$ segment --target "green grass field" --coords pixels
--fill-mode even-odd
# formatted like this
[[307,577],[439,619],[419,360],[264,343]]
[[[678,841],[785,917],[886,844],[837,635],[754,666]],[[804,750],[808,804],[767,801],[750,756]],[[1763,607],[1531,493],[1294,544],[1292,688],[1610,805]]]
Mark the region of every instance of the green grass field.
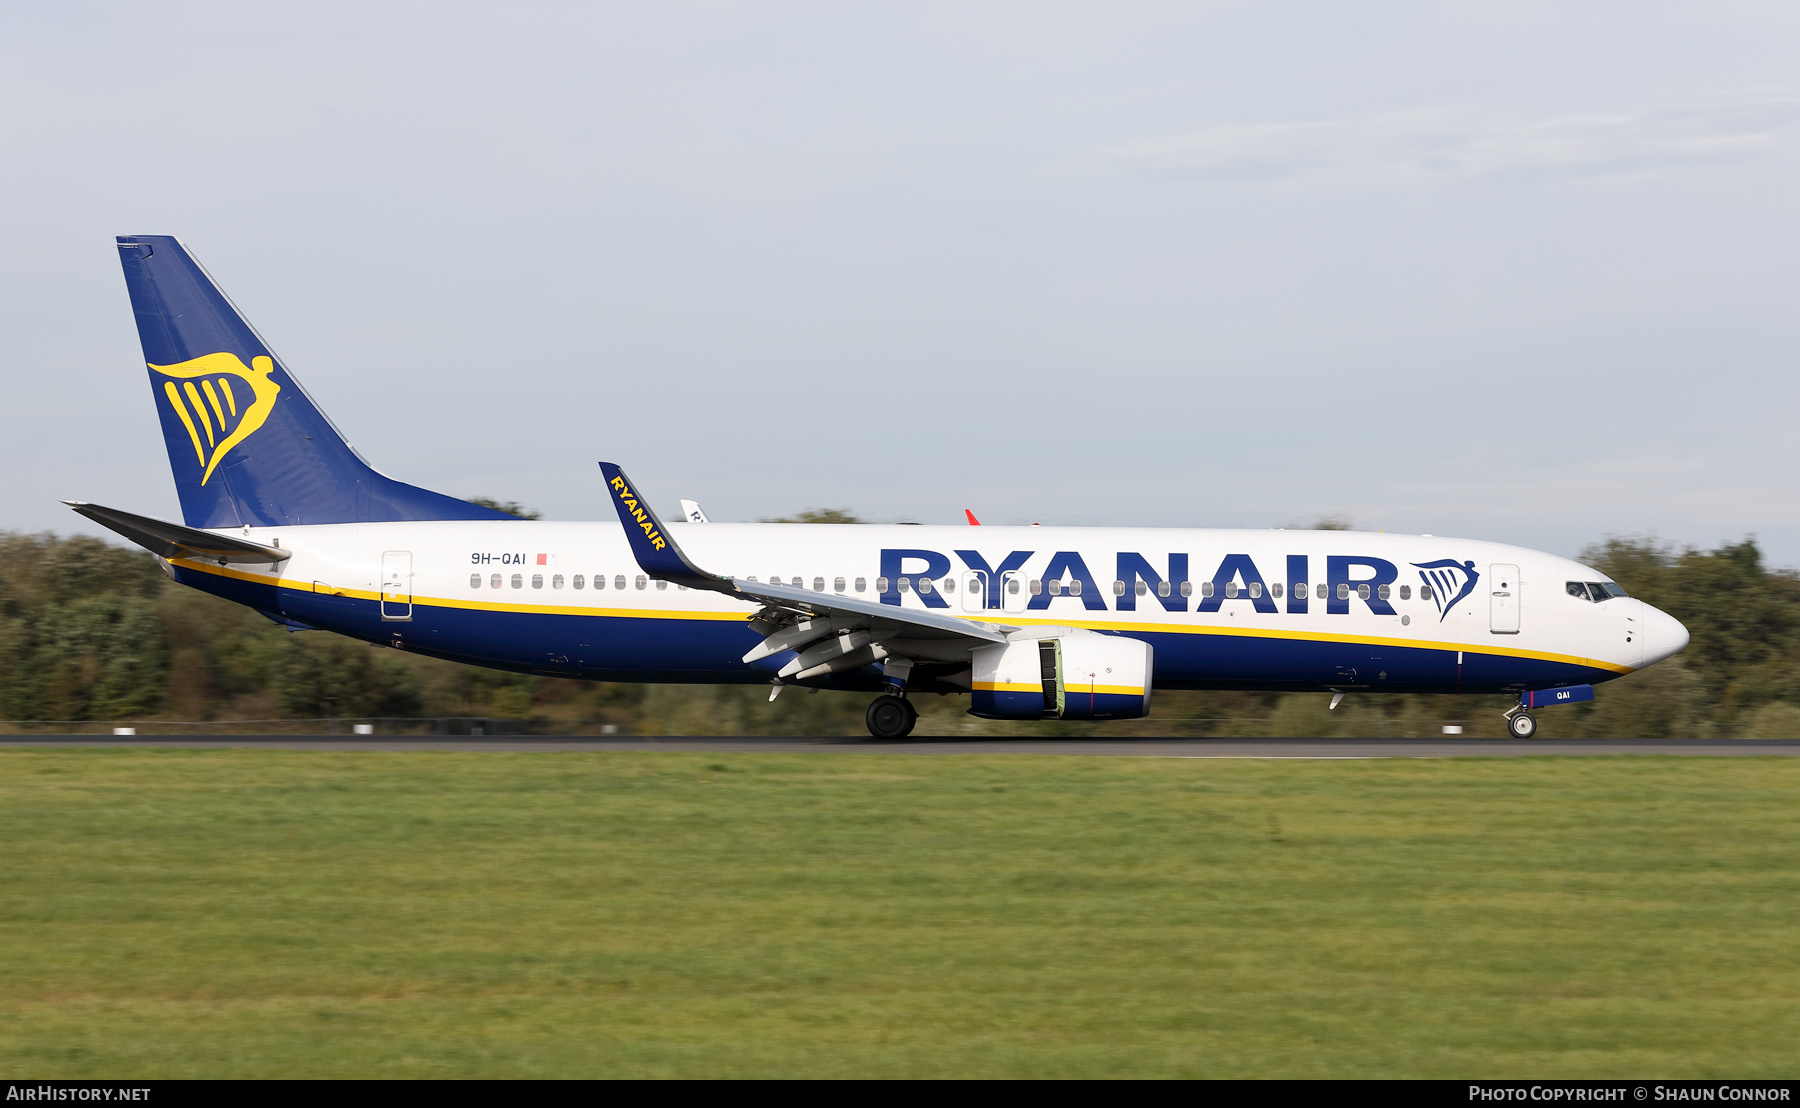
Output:
[[0,1069],[19,1077],[322,1076],[1796,1076],[1800,1062],[1800,758],[1576,758],[1290,762],[1012,756],[394,753],[13,750],[0,753]]

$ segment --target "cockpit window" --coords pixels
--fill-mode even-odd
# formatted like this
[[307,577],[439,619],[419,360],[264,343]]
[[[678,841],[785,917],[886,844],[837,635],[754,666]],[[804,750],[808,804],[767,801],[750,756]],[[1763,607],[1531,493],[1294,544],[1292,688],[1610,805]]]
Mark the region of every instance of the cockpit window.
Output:
[[1617,597],[1627,597],[1626,593],[1621,586],[1610,582],[1566,582],[1566,588],[1569,595],[1595,603],[1599,603]]

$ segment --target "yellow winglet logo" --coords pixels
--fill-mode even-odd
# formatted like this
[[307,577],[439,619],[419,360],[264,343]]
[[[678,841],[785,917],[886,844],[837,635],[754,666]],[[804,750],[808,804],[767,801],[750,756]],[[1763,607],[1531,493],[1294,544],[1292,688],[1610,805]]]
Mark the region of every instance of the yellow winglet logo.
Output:
[[[204,474],[200,484],[204,485],[224,455],[262,426],[276,402],[281,387],[270,379],[274,364],[269,356],[255,356],[248,368],[236,354],[220,352],[168,366],[148,365],[153,371],[182,380],[179,388],[174,380],[163,382],[163,392],[189,434]],[[247,387],[248,395],[242,397],[232,384],[234,378]]]

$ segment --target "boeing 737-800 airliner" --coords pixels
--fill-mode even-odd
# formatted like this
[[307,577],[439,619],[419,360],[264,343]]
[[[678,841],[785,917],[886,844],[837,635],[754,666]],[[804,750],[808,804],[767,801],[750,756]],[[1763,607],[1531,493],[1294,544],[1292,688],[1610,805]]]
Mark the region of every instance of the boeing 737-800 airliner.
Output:
[[598,483],[618,518],[601,523],[529,521],[391,479],[370,467],[348,444],[180,242],[169,236],[125,236],[117,243],[184,518],[180,525],[77,501],[74,509],[155,552],[174,581],[250,606],[288,629],[323,630],[464,663],[585,680],[756,684],[876,692],[867,720],[875,736],[904,737],[916,721],[912,692],[967,694],[971,714],[996,719],[1126,719],[1147,715],[1153,688],[1352,692],[1518,693],[1520,702],[1507,713],[1513,735],[1535,733],[1534,707],[1591,699],[1593,686],[1656,663],[1686,646],[1687,630],[1592,569],[1558,556],[1486,541],[1345,531],[663,523],[619,466],[601,462]]

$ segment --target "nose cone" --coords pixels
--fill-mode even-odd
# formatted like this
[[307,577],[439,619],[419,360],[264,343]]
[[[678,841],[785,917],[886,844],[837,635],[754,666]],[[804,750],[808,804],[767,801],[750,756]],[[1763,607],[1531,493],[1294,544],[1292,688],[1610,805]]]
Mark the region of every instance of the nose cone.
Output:
[[1689,632],[1681,622],[1664,612],[1646,604],[1643,608],[1643,666],[1652,665],[1674,655],[1686,647],[1690,640]]

